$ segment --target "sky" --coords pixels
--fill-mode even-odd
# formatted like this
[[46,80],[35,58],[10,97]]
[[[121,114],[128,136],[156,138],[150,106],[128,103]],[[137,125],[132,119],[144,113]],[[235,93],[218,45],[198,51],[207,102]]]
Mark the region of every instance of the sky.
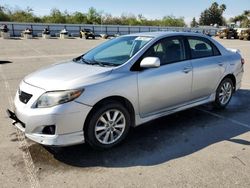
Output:
[[[172,15],[178,17],[184,17],[186,23],[189,24],[193,17],[199,18],[201,12],[208,7],[215,1],[211,0],[146,0],[56,0],[4,0],[0,0],[0,5],[7,5],[13,8],[19,8],[24,9],[29,6],[34,10],[34,14],[39,15],[45,15],[49,14],[52,8],[56,8],[62,11],[66,10],[71,13],[76,11],[87,12],[90,7],[94,7],[99,11],[101,11],[105,13],[109,13],[115,16],[119,16],[123,13],[131,13],[136,15],[141,14],[145,17],[149,19],[161,18],[167,15]],[[250,9],[250,0],[217,0],[216,2],[219,4],[226,4],[227,8],[224,15],[227,19],[234,16],[241,14],[245,10]]]

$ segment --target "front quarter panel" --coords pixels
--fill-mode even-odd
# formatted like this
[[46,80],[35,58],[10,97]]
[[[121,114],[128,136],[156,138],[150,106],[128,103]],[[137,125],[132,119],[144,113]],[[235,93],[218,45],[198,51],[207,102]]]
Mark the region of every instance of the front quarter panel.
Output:
[[109,78],[104,81],[91,85],[84,87],[84,93],[75,101],[91,106],[93,106],[100,101],[108,97],[117,96],[123,97],[130,101],[134,108],[136,114],[138,114],[138,103],[137,82],[137,72],[129,72],[129,73],[126,71],[122,72],[118,72],[114,71],[109,76]]

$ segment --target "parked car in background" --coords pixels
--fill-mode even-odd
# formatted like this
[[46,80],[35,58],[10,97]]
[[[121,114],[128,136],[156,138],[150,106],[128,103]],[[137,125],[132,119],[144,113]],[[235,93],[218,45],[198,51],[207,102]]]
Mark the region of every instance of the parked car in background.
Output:
[[250,40],[250,28],[245,29],[241,30],[241,32],[239,36],[239,39],[242,40]]
[[95,39],[95,34],[92,30],[88,29],[82,29],[84,30],[80,30],[80,38],[90,39],[89,38]]
[[48,27],[45,27],[43,31],[42,30],[42,34],[46,35],[50,35],[50,31]]
[[58,146],[72,145],[86,142],[95,148],[107,149],[112,147],[123,141],[131,127],[137,126],[154,119],[196,106],[212,102],[216,108],[223,109],[228,105],[233,94],[240,88],[243,71],[244,60],[238,50],[224,48],[221,44],[210,37],[201,34],[182,32],[150,32],[121,36],[108,41],[71,61],[51,66],[37,71],[25,77],[20,84],[15,97],[13,112],[8,110],[9,117],[13,120],[13,124],[24,133],[30,139],[43,145]]
[[226,28],[219,30],[217,36],[218,34],[219,38],[223,39],[224,38],[228,39],[235,38],[233,39],[238,39],[238,34],[236,30],[232,28]]
[[9,30],[6,24],[4,24],[0,26],[0,32],[2,32],[7,33]]

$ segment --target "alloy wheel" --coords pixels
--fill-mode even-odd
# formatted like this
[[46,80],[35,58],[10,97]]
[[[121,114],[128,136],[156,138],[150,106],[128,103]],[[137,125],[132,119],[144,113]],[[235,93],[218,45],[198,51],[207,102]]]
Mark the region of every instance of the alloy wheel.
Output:
[[219,100],[222,105],[223,105],[227,104],[231,97],[233,88],[230,82],[224,82],[226,83],[222,84],[220,89],[219,96]]
[[101,115],[97,121],[95,127],[95,136],[98,141],[103,144],[108,145],[106,144],[111,144],[115,142],[122,136],[126,126],[126,120],[124,114],[120,111],[116,109],[110,109],[112,110],[108,110]]

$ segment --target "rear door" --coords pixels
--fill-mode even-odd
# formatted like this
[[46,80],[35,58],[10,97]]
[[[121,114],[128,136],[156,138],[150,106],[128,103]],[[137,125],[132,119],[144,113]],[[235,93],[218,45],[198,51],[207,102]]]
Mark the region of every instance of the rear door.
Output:
[[216,46],[209,40],[205,38],[201,37],[189,37],[187,38],[190,48],[192,62],[193,72],[192,97],[192,99],[197,99],[211,95],[216,89],[217,86],[225,70],[226,66],[220,53]]

